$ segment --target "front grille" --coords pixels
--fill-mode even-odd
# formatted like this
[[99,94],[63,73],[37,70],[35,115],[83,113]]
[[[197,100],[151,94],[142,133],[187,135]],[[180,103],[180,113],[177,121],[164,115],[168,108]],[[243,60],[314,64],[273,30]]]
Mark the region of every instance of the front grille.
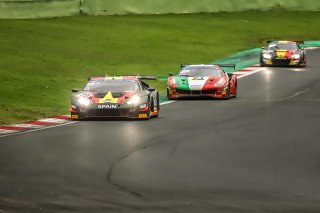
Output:
[[272,59],[272,64],[277,65],[289,65],[291,61],[290,59],[274,59],[273,61]]
[[189,90],[185,90],[177,89],[176,92],[180,94],[191,94],[191,91]]
[[203,91],[202,92],[203,95],[215,94],[216,92],[216,90],[205,90]]
[[179,94],[192,95],[211,95],[216,93],[216,90],[210,90],[198,91],[184,90],[178,89],[175,91]]
[[93,116],[100,117],[124,117],[128,116],[130,111],[127,109],[97,109],[93,112]]
[[121,114],[120,110],[118,109],[98,109],[94,111],[94,116],[120,116]]

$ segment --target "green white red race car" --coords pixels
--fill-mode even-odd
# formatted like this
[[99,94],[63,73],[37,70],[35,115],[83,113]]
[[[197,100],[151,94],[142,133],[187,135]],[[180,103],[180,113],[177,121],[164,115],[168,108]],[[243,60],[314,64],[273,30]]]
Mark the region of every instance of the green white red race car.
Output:
[[82,119],[100,117],[130,118],[139,119],[148,119],[152,117],[158,117],[160,109],[159,100],[159,94],[157,90],[146,83],[142,79],[151,80],[156,80],[155,76],[120,76],[115,77],[90,77],[88,82],[82,90],[74,89],[72,91],[71,107],[70,105],[71,118],[75,120]]
[[167,83],[167,98],[171,100],[180,98],[189,97],[209,97],[221,99],[228,99],[231,97],[237,97],[237,77],[231,73],[226,72],[220,67],[231,67],[235,69],[235,64],[217,64],[215,65],[181,65],[181,70],[178,75],[169,74],[169,77]]

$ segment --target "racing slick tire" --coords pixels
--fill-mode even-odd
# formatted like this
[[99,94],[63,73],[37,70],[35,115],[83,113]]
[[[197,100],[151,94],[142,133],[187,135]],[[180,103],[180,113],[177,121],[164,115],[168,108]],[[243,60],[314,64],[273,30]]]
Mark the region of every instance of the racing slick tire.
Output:
[[[152,111],[153,113],[154,111],[154,106],[155,108],[154,104],[154,100],[155,99],[151,98],[150,105],[150,115]],[[151,116],[153,117],[157,117],[157,115],[153,115],[155,116]]]
[[167,87],[167,99],[170,100],[175,100],[175,98],[170,97],[169,94],[169,89]]
[[225,96],[224,97],[225,101],[226,100],[230,99],[230,85],[229,85]]
[[149,120],[151,117],[151,109],[152,105],[151,102],[152,98],[148,98],[148,107],[149,105],[147,112],[146,110],[147,117],[143,118],[139,118],[137,119],[144,120]]
[[[159,99],[159,95],[157,92],[157,98],[156,96],[157,100],[157,104],[156,108],[157,110],[157,114],[153,116],[153,118],[157,118],[159,116],[160,106]],[[154,101],[152,98],[151,104],[152,102],[151,106],[152,105],[151,109],[154,109]]]
[[234,98],[238,97],[237,96],[237,85],[238,83],[236,79],[235,86],[235,93],[233,97]]
[[304,54],[304,61],[300,67],[306,67],[307,63],[306,56]]
[[151,102],[149,102],[149,109],[147,111],[147,118],[143,118],[142,120],[149,120],[151,117]]

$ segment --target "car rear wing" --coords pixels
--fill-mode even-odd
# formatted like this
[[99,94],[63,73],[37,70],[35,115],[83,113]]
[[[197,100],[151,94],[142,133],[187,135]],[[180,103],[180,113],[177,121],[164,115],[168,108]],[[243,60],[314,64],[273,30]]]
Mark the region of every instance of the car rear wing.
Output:
[[[298,44],[304,44],[304,41],[292,41],[290,42],[294,42]],[[267,40],[266,43],[268,44],[272,42],[275,42],[275,40]]]
[[[229,67],[234,69],[235,71],[236,65],[234,64],[207,64],[210,65],[215,65],[221,67]],[[181,69],[186,68],[184,67],[191,66],[186,64],[185,64],[181,64]]]
[[236,64],[213,64],[218,66],[221,67],[229,67],[234,69],[235,71],[236,67]]
[[142,76],[137,76],[139,79],[144,80],[157,80],[157,77],[152,75],[140,75]]
[[157,80],[157,77],[156,76],[148,75],[139,75],[135,76],[129,75],[122,75],[120,76],[94,76],[88,77],[88,81],[90,81],[94,79],[99,79],[112,78],[116,79],[123,78],[135,78],[143,80]]

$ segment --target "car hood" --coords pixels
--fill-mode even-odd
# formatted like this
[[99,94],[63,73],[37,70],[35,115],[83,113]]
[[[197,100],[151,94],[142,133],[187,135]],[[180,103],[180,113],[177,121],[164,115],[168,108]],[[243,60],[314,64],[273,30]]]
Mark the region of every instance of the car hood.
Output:
[[176,83],[176,88],[179,89],[184,90],[199,91],[203,90],[212,89],[214,88],[214,84],[222,78],[223,77],[183,77],[177,76],[175,77]]
[[292,56],[293,55],[297,53],[299,53],[299,51],[295,50],[283,50],[279,49],[281,50],[277,50],[271,51],[269,50],[264,53],[267,53],[271,54],[272,57],[282,58],[286,58],[290,59]]
[[94,92],[82,91],[75,95],[75,98],[89,98],[92,102],[93,103],[121,103],[125,102],[133,96],[136,95],[140,95],[142,94],[138,91],[130,91],[120,92],[116,91],[100,92]]

